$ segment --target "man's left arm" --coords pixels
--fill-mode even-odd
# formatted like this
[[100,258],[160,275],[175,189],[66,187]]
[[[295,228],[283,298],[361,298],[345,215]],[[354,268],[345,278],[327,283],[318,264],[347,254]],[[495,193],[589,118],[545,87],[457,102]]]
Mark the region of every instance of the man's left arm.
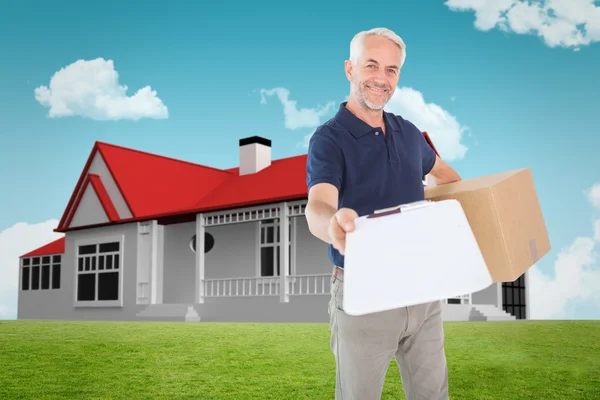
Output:
[[457,172],[438,156],[435,154],[435,160],[433,168],[431,169],[430,174],[435,178],[436,184],[440,185],[441,184],[449,183],[459,181],[462,179]]
[[457,172],[438,156],[437,152],[424,136],[424,134],[413,125],[417,135],[420,152],[422,158],[423,176],[430,175],[435,179],[435,184],[437,185],[459,181],[462,179]]

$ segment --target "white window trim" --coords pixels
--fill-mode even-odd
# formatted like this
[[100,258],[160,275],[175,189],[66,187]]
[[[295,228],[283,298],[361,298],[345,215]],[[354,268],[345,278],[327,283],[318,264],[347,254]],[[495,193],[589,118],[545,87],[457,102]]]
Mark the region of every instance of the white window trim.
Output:
[[[257,221],[255,224],[255,247],[256,251],[255,256],[255,273],[257,278],[278,278],[280,275],[275,275],[271,277],[261,275],[261,247],[275,247],[280,245],[279,243],[267,244],[263,245],[261,242],[261,228],[266,225],[275,227],[280,225],[280,218],[275,218],[275,223],[266,223],[263,221]],[[291,229],[290,244],[290,252],[291,256],[290,265],[290,272],[289,276],[296,276],[296,270],[296,217],[290,217],[289,221]],[[274,231],[274,240],[276,240],[276,231]],[[276,249],[273,253],[276,254]]]
[[[92,238],[78,239],[74,241],[74,253],[73,258],[74,262],[73,275],[73,305],[78,308],[97,307],[123,307],[123,281],[125,269],[124,235],[112,235],[108,236],[101,236]],[[97,245],[108,242],[119,242],[119,257],[120,263],[118,271],[119,273],[119,277],[118,300],[98,301],[100,300],[88,301],[77,301],[78,279],[78,270],[79,246],[89,245],[93,244]],[[96,297],[98,293],[97,286],[98,280],[96,280]],[[99,274],[98,270],[95,270],[97,276]]]
[[[18,280],[18,286],[19,292],[56,291],[62,289],[62,279],[59,283],[59,288],[53,288],[52,286],[54,270],[54,266],[58,265],[61,271],[61,279],[64,273],[64,254],[60,253],[55,253],[51,254],[47,254],[25,257],[21,259]],[[38,289],[32,289],[33,269],[34,266],[33,261],[34,258],[40,258],[40,264],[36,265],[40,267],[39,284]],[[49,266],[50,273],[49,278],[49,286],[46,290],[42,288],[42,266],[46,265]],[[29,272],[28,289],[23,289],[23,268],[29,268]],[[43,257],[50,257],[50,263],[43,263]],[[53,262],[55,256],[60,256],[60,262]],[[23,265],[26,259],[30,261],[29,265]]]

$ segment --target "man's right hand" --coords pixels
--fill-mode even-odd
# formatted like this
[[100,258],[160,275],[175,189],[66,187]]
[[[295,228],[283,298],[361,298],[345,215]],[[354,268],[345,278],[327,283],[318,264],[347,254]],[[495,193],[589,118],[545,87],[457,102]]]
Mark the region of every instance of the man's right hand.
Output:
[[346,237],[346,233],[354,230],[354,219],[358,218],[358,214],[353,209],[345,208],[340,208],[333,216],[330,221],[328,232],[333,247],[343,255],[345,254]]

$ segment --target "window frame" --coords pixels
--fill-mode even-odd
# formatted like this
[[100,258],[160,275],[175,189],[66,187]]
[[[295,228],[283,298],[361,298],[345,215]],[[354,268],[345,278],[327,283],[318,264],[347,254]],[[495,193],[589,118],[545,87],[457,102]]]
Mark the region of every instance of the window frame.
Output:
[[[60,290],[62,277],[64,254],[60,253],[55,253],[51,254],[47,254],[24,257],[20,259],[19,278],[19,292],[46,291],[53,291]],[[37,288],[33,288],[33,267],[39,267],[38,280]],[[43,288],[43,271],[46,266],[48,267],[48,288]],[[28,274],[27,284],[27,288],[24,288],[24,275],[26,269]],[[54,285],[55,283],[54,279],[55,271],[58,271],[58,279],[57,286]],[[39,259],[39,263],[34,263],[34,259]],[[44,258],[48,258],[49,262],[44,262]],[[55,261],[57,257],[59,261]]]
[[[73,305],[78,308],[93,307],[123,307],[123,275],[125,271],[124,264],[124,258],[125,254],[124,249],[124,235],[107,235],[75,240],[73,246],[74,253],[73,256],[74,263],[73,264]],[[98,259],[101,254],[113,254],[113,266],[114,264],[114,255],[118,255],[119,261],[118,269],[113,268],[109,270],[99,270],[97,267],[95,271],[82,271],[82,274],[93,274],[96,276],[95,283],[95,300],[78,300],[78,289],[79,285],[78,276],[81,274],[78,267],[79,263],[79,258],[93,256],[96,261],[96,266],[100,265]],[[98,296],[98,276],[107,271],[113,272],[118,271],[118,296],[117,300],[97,300]],[[119,250],[100,253],[98,247],[95,253],[80,256],[79,252],[80,246],[93,245],[98,246],[102,244],[112,243],[113,242],[119,242]]]
[[[278,241],[277,233],[280,226],[280,218],[273,218],[264,220],[257,221],[256,226],[255,238],[256,240],[256,256],[255,260],[256,274],[256,278],[279,278],[280,276],[277,272],[277,263],[279,259],[277,249],[280,249],[281,235]],[[296,261],[295,253],[296,245],[296,227],[295,218],[291,217],[289,220],[290,235],[289,240],[289,265],[288,276],[296,276]],[[273,252],[274,262],[273,275],[262,275],[262,249],[267,247],[273,247]],[[265,238],[266,236],[266,230],[271,227],[273,228],[273,242],[267,243],[268,242],[263,243],[262,236],[263,229],[265,229]]]

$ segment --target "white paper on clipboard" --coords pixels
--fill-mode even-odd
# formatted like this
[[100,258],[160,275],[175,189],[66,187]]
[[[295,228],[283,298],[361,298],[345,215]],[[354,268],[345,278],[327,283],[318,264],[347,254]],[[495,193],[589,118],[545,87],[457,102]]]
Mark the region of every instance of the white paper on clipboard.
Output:
[[482,254],[460,203],[453,199],[438,201],[424,201],[409,204],[390,210],[355,219],[355,231],[347,233],[344,266],[344,288],[343,307],[348,315],[361,315],[449,298],[482,290],[493,283]]

